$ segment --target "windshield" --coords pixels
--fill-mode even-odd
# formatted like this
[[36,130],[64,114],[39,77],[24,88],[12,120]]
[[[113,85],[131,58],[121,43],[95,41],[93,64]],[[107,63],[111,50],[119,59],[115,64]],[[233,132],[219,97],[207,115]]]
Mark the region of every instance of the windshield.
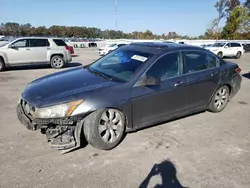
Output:
[[215,47],[222,47],[226,44],[224,43],[216,43],[211,46]]
[[104,77],[107,77],[111,79],[111,80],[118,81],[126,82],[130,81],[133,77],[136,71],[149,59],[152,54],[141,52],[135,50],[129,49],[119,49],[110,53],[102,58],[98,60],[93,64],[88,67],[88,70],[92,72],[98,73]]

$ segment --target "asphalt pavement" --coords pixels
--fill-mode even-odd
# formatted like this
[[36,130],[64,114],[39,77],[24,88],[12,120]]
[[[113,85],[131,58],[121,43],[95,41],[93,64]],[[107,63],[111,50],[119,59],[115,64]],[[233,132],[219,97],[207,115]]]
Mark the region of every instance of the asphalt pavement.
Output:
[[[250,72],[250,53],[243,55],[240,60],[228,59],[239,64],[242,69],[243,79],[241,89],[223,112],[215,114],[207,112],[201,113],[128,134],[121,144],[111,151],[102,151],[94,148],[90,145],[62,156],[59,151],[52,149],[46,141],[45,136],[38,131],[34,132],[28,130],[17,120],[15,108],[22,91],[29,82],[37,78],[60,70],[55,70],[46,66],[35,67],[31,66],[13,68],[0,74],[0,188],[59,188],[97,188],[127,188],[152,187],[156,186],[170,188],[174,187],[209,188],[250,188],[250,182]],[[93,49],[76,49],[73,61],[66,69],[89,63],[98,58],[97,51]]]

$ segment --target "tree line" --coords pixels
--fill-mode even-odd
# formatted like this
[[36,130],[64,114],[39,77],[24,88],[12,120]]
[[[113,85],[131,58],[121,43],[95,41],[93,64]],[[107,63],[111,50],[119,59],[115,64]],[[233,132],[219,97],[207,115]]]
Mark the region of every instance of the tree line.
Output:
[[55,25],[48,28],[44,26],[35,27],[30,24],[31,23],[23,24],[16,23],[10,22],[6,23],[2,23],[0,27],[0,35],[9,36],[45,36],[66,37],[70,37],[93,38],[116,39],[122,39],[120,38],[129,39],[172,39],[183,38],[188,39],[192,37],[178,35],[175,31],[160,35],[154,34],[149,30],[147,30],[144,32],[135,31],[131,33],[124,33],[123,31],[109,30],[102,30],[98,28],[93,27],[65,26],[61,26]]
[[[250,39],[250,0],[246,0],[245,2],[241,4],[239,0],[220,0],[214,5],[218,13],[218,16],[214,19],[212,20],[210,25],[207,29],[205,33],[205,38],[212,39]],[[225,25],[221,28],[220,25],[222,19],[225,19],[226,21]]]
[[[0,35],[9,36],[44,36],[67,37],[96,38],[107,39],[118,39],[122,38],[127,39],[189,39],[250,39],[250,0],[246,0],[242,5],[239,0],[220,0],[214,5],[218,13],[217,18],[213,19],[211,23],[204,34],[196,37],[182,36],[173,31],[174,32],[167,32],[167,34],[164,33],[160,35],[155,34],[148,30],[144,32],[135,31],[130,33],[124,33],[123,31],[109,30],[102,30],[98,28],[92,27],[66,26],[61,26],[55,25],[48,28],[44,26],[34,27],[30,23],[24,24],[15,23],[13,22],[1,23],[0,28]],[[224,27],[220,27],[221,20],[225,18],[226,20]]]

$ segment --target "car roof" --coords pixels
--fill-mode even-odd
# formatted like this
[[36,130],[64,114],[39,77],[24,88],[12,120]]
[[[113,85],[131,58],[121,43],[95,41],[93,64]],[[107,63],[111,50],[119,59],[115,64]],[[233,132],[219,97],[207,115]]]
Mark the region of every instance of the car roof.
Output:
[[183,50],[187,49],[196,50],[205,50],[201,48],[200,47],[183,44],[172,43],[156,42],[136,42],[128,45],[127,46],[138,49],[140,51],[142,51],[153,54],[158,54],[158,53],[170,51],[175,50]]
[[19,39],[17,40],[24,39],[59,39],[63,40],[61,38],[51,37],[19,37],[21,38],[16,38],[16,40]]

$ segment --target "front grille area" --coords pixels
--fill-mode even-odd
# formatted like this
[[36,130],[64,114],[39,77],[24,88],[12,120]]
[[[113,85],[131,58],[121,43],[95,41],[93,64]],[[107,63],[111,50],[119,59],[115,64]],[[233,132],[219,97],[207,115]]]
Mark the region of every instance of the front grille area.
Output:
[[21,99],[21,105],[25,114],[30,117],[33,117],[35,115],[35,111],[36,111],[35,107],[34,107],[26,102],[25,100]]

